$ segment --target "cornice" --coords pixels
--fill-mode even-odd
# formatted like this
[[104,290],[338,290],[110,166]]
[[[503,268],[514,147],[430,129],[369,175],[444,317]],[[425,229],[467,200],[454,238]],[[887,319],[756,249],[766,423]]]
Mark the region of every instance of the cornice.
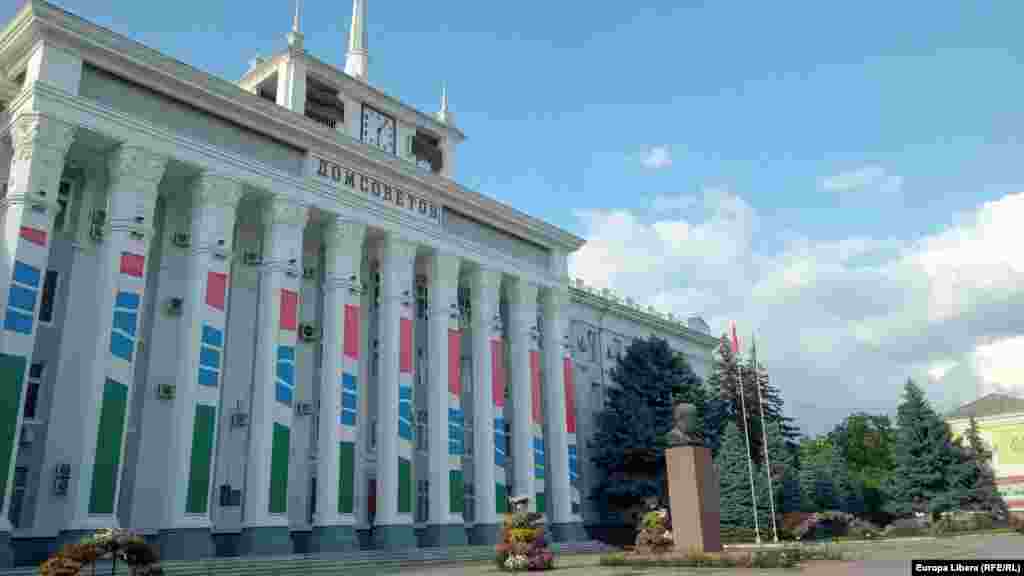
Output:
[[682,321],[674,320],[607,298],[589,290],[570,286],[569,289],[570,301],[604,310],[624,318],[668,333],[685,339],[696,344],[704,346],[717,346],[718,340],[710,335],[695,331],[686,326]]
[[[316,154],[331,154],[350,162],[354,161],[384,177],[426,190],[441,202],[459,211],[491,223],[511,234],[570,252],[582,246],[583,240],[575,235],[435,174],[423,172],[395,157],[389,157],[335,131],[328,131],[312,120],[270,102],[234,84],[162,54],[140,43],[78,17],[42,0],[26,0],[25,5],[0,36],[0,56],[8,63],[13,55],[31,48],[42,35],[80,53],[85,61],[165,95],[246,127],[301,150]],[[345,76],[346,89],[361,90],[369,98],[384,98],[400,103],[377,89]],[[427,115],[422,116],[442,127]]]

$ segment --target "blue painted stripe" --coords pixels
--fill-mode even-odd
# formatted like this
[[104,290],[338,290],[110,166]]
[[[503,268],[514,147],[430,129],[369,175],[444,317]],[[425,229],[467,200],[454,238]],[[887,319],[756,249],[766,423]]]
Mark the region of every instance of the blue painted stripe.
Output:
[[277,355],[278,361],[285,361],[294,362],[295,356],[294,347],[282,345],[278,347]]
[[223,332],[216,328],[204,324],[202,332],[202,343],[218,348],[223,348]]
[[449,441],[448,451],[449,455],[456,456],[461,456],[463,453],[462,445],[458,442],[453,441]]
[[131,292],[119,292],[116,297],[115,303],[115,307],[125,309],[138,310],[141,299],[139,294]]
[[544,443],[543,438],[539,437],[534,437],[533,444],[534,450],[538,450],[542,453],[544,450]]
[[343,411],[341,415],[341,424],[348,426],[354,426],[356,423],[356,413],[351,411]]
[[571,445],[571,443],[568,447],[568,452],[570,456],[575,457],[577,453],[577,449],[576,445]]
[[292,390],[291,388],[280,383],[276,383],[276,392],[275,396],[277,401],[288,404],[292,403]]
[[449,408],[449,422],[456,422],[460,423],[460,424],[464,422],[464,415],[461,409]]
[[495,448],[495,465],[501,467],[505,467],[505,457],[504,453]]
[[342,378],[342,389],[347,390],[354,392],[357,390],[357,381],[355,376],[351,374],[347,373],[343,373]]
[[398,434],[400,438],[408,440],[412,440],[412,433],[410,424],[408,422],[400,420],[398,424]]
[[292,364],[285,362],[278,362],[276,373],[279,380],[289,387],[294,387],[294,367]]
[[412,420],[411,404],[407,401],[399,401],[399,417],[403,419],[407,420],[411,422]]
[[4,323],[4,329],[10,331],[28,335],[32,334],[34,319],[32,315],[25,314],[9,307],[7,307]]
[[34,312],[36,300],[37,291],[12,284],[9,289],[9,297],[8,306],[20,309],[32,313]]
[[133,357],[134,341],[118,332],[111,332],[110,351],[112,355],[127,361],[131,362]]
[[342,397],[342,408],[344,409],[357,410],[357,397],[355,394],[347,392],[343,392]]
[[199,362],[200,366],[211,368],[215,370],[220,370],[220,352],[212,348],[205,346],[201,346]]
[[412,388],[408,386],[399,386],[399,397],[400,401],[411,401],[412,397]]
[[198,375],[198,384],[209,387],[218,387],[219,373],[216,371],[204,368],[200,368]]
[[39,289],[41,275],[39,269],[20,261],[16,260],[13,273],[13,280],[19,283]]
[[113,328],[126,333],[130,336],[134,337],[136,334],[137,318],[137,314],[133,312],[128,312],[115,310],[113,318]]

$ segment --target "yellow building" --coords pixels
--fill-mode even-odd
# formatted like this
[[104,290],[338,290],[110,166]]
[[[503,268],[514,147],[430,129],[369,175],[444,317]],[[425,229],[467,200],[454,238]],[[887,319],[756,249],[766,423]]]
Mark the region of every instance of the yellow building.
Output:
[[971,416],[976,420],[981,437],[993,454],[992,463],[999,489],[1011,511],[1024,512],[1024,399],[1002,394],[994,393],[982,397],[957,409],[945,418],[956,437],[967,429]]

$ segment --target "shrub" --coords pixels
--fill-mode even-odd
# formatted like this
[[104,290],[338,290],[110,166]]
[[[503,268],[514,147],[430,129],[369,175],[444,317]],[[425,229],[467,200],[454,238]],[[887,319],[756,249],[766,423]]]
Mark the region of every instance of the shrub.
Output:
[[866,520],[854,518],[850,523],[847,529],[846,535],[855,539],[872,539],[877,537],[882,533],[882,529]]
[[927,518],[919,518],[911,517],[909,518],[902,518],[895,520],[884,529],[883,534],[888,537],[914,537],[927,534],[928,530]]
[[817,540],[843,536],[847,535],[850,525],[856,520],[853,516],[847,513],[835,511],[827,511],[809,514],[790,532],[796,540]]
[[525,512],[518,512],[506,515],[500,534],[501,540],[495,549],[495,564],[499,570],[512,571],[529,571],[549,570],[554,567],[554,556],[548,547],[544,528],[539,525],[541,514]]
[[[807,556],[798,548],[784,548],[780,549],[755,551],[751,553],[741,552],[706,553],[699,551],[658,555],[642,555],[622,553],[613,553],[601,557],[600,564],[606,566],[669,567],[706,567],[729,568],[791,568],[797,566]],[[838,559],[842,557],[833,553],[826,559]]]
[[637,536],[634,549],[639,553],[650,553],[661,554],[672,550],[674,544],[671,530],[668,521],[668,515],[666,510],[662,509],[648,512],[642,518],[640,532]]
[[139,536],[128,531],[104,529],[84,538],[80,542],[63,546],[60,551],[40,565],[40,574],[44,576],[77,576],[85,566],[94,565],[97,560],[111,558],[125,562],[130,567],[131,573],[140,576],[154,576],[162,574],[156,551]]

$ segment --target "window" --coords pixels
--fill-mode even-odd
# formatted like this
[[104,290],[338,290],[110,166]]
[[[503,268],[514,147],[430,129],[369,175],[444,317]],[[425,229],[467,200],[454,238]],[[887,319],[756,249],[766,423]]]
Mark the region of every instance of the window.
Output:
[[24,419],[28,420],[36,418],[37,414],[39,392],[45,367],[43,363],[33,363],[30,369],[27,390],[24,407]]
[[63,232],[69,225],[69,214],[72,197],[72,182],[67,180],[61,180],[58,191],[58,211],[55,218],[53,230],[56,232]]
[[421,480],[417,482],[416,522],[426,522],[429,517],[429,480]]
[[439,138],[427,133],[417,130],[416,134],[412,136],[409,142],[409,153],[415,160],[416,166],[435,173],[439,173],[443,167],[443,153],[440,146],[440,142]]
[[417,413],[416,440],[417,444],[417,450],[423,452],[428,451],[428,415],[426,410],[419,410]]
[[40,303],[39,322],[47,325],[52,324],[54,311],[54,301],[58,284],[59,273],[55,270],[47,270],[44,280]]

